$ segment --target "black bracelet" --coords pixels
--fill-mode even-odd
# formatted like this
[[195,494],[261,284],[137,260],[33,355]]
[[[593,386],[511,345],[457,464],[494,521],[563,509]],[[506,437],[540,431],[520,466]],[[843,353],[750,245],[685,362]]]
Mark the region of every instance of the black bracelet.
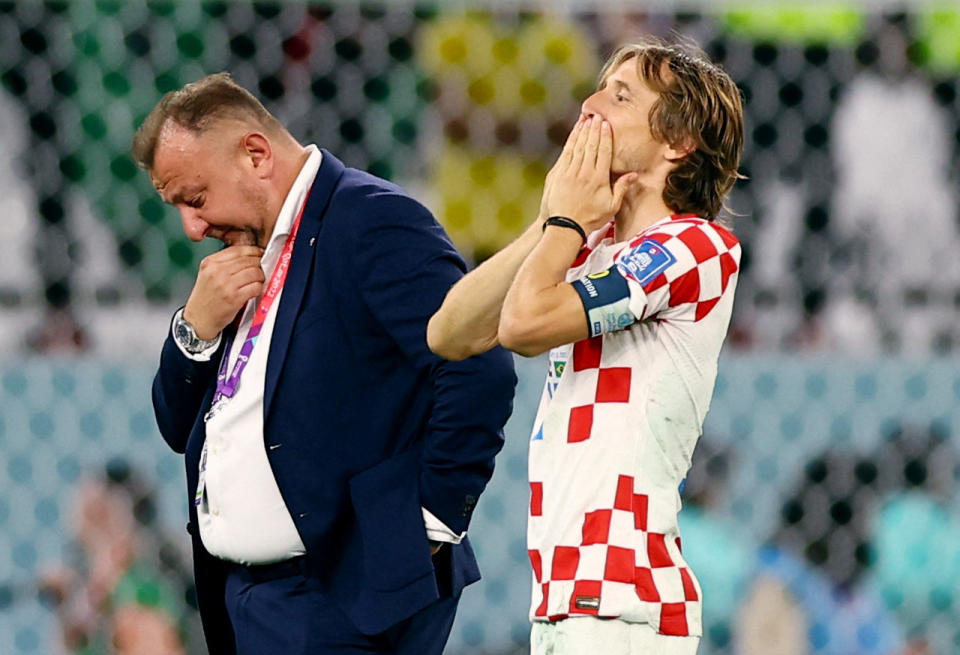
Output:
[[567,228],[575,230],[581,237],[583,244],[586,244],[587,240],[587,236],[583,228],[575,221],[567,217],[561,216],[551,216],[544,223],[542,229],[545,230],[548,225],[553,225]]

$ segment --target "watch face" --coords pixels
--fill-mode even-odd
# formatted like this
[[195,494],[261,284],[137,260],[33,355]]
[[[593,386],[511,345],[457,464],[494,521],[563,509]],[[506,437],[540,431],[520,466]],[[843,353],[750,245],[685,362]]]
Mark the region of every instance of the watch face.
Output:
[[178,341],[182,344],[191,346],[194,344],[195,338],[187,324],[181,320],[176,323],[175,328],[175,334]]

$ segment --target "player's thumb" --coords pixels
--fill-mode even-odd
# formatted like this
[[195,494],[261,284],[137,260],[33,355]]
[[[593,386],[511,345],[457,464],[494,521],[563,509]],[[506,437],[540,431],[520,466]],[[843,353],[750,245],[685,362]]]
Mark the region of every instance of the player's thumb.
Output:
[[624,196],[630,188],[636,184],[639,179],[639,175],[635,173],[629,173],[620,176],[615,182],[612,190],[613,198],[613,208],[614,212],[619,210],[623,201]]

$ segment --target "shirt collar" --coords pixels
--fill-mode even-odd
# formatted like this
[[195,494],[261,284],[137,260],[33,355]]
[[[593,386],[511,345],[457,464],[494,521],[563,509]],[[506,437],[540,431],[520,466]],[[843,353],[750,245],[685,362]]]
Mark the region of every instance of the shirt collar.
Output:
[[316,145],[310,143],[307,147],[309,154],[285,199],[277,218],[268,246],[272,245],[277,239],[285,239],[289,234],[294,220],[303,205],[314,182],[322,161],[322,153]]

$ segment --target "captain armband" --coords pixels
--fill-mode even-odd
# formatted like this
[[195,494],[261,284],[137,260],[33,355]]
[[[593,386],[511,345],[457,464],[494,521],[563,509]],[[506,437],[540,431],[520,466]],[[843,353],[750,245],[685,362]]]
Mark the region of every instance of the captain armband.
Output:
[[585,276],[574,281],[572,285],[579,295],[585,310],[589,333],[591,337],[624,329],[638,320],[629,308],[630,292],[627,282],[614,266],[607,270]]

